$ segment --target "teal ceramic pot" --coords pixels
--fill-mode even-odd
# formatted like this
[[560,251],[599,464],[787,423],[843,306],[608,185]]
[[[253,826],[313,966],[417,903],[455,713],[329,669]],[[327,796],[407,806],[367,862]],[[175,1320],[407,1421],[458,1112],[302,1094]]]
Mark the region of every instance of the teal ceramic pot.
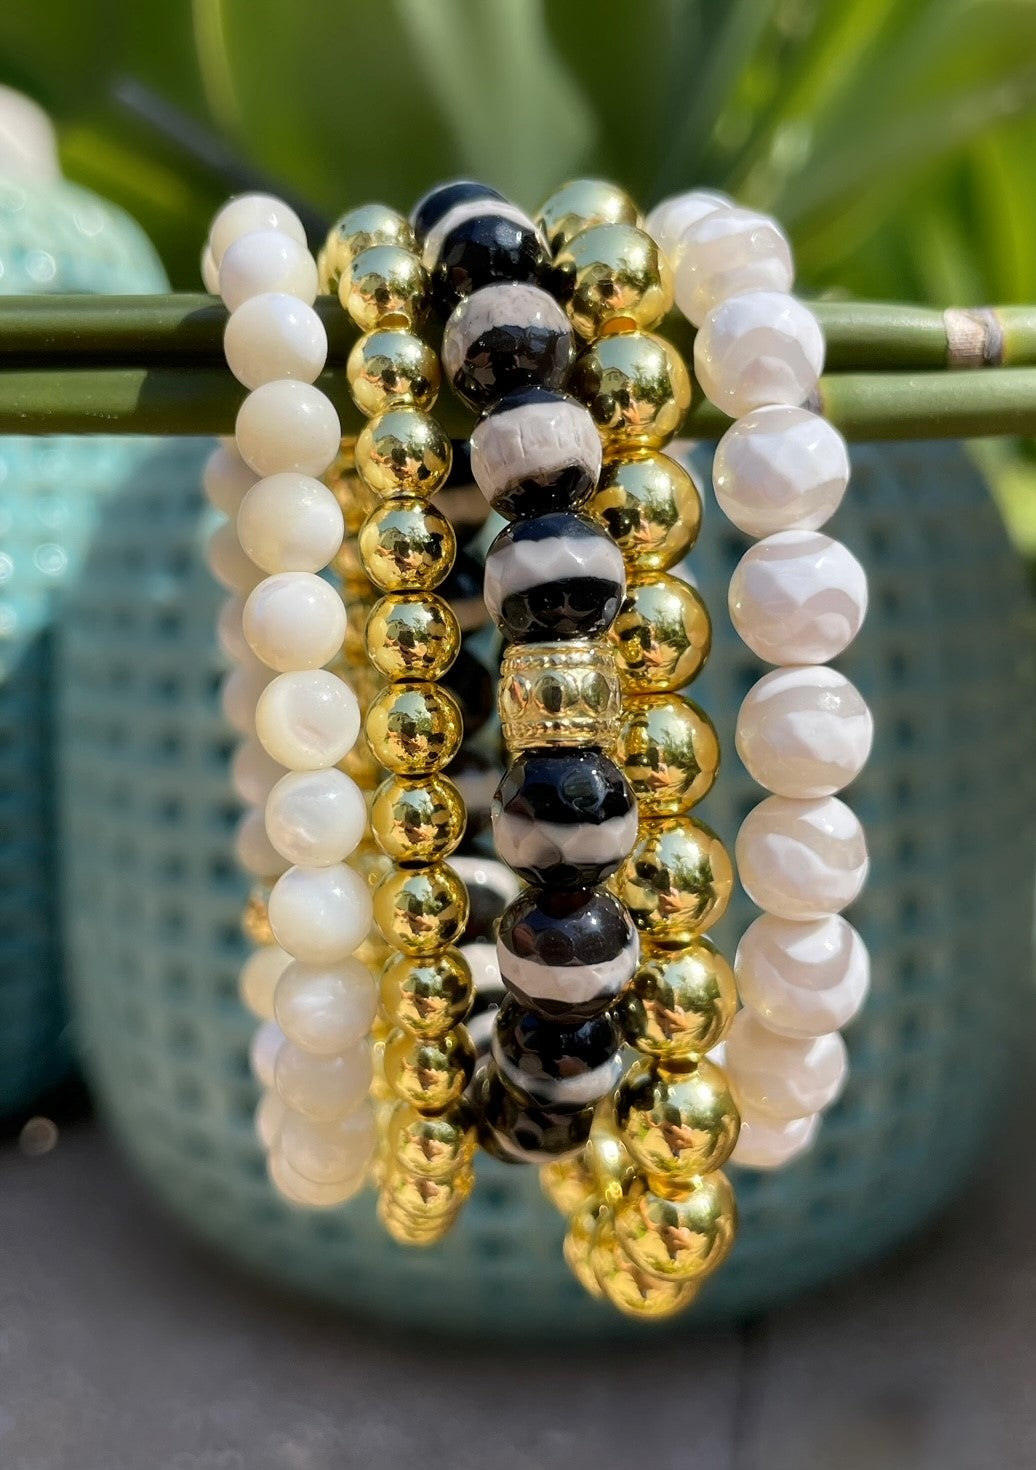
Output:
[[[63,628],[60,760],[66,864],[65,922],[74,978],[76,1022],[96,1092],[120,1141],[156,1194],[198,1234],[261,1275],[369,1317],[470,1333],[584,1336],[639,1331],[586,1298],[561,1264],[561,1223],[540,1195],[534,1172],[481,1162],[478,1187],[453,1236],[439,1249],[407,1252],[387,1241],[377,1228],[370,1196],[331,1214],[295,1213],[271,1193],[251,1127],[256,1094],[245,1056],[252,1027],[235,994],[243,884],[230,855],[235,810],[225,768],[231,741],[216,708],[220,667],[211,629],[219,598],[202,565],[205,515],[196,488],[206,446],[184,443],[160,449],[132,486],[105,506],[103,527]],[[1010,1036],[1029,1026],[1029,941],[1032,876],[1031,694],[1023,575],[984,487],[964,453],[950,444],[858,449],[851,493],[835,528],[870,567],[873,607],[846,668],[873,704],[879,733],[873,760],[851,795],[869,830],[874,875],[854,916],[874,952],[873,996],[849,1034],[852,1080],[809,1157],[775,1175],[737,1174],[743,1230],[730,1261],[683,1324],[748,1315],[889,1250],[958,1191],[1003,1114]],[[731,753],[736,704],[758,673],[724,614],[726,579],[745,545],[711,505],[694,563],[716,618],[716,649],[697,695],[717,716],[728,754],[722,779],[702,812],[729,842],[757,793]],[[723,935],[727,948],[748,916],[743,902]]]

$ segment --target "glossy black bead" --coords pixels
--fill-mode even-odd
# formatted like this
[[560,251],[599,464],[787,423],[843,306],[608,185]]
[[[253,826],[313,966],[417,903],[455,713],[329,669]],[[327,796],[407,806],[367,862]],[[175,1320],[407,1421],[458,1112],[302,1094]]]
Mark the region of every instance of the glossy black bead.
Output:
[[425,194],[417,203],[411,212],[410,219],[419,240],[452,209],[460,204],[475,200],[504,200],[504,196],[492,187],[474,180],[453,180],[436,186]]
[[608,1012],[571,1026],[553,1022],[522,1006],[509,995],[497,1010],[492,1039],[492,1056],[503,1081],[520,1102],[556,1112],[577,1111],[593,1105],[613,1091],[623,1076],[622,1032]]
[[470,737],[484,727],[494,713],[496,699],[496,681],[482,661],[462,645],[460,653],[448,672],[442,677],[441,682],[454,696],[461,708],[466,738]]
[[463,633],[473,633],[490,622],[484,599],[484,562],[469,552],[458,552],[450,573],[436,591],[450,603]]
[[450,521],[456,536],[458,547],[463,548],[477,536],[486,522],[490,509],[473,476],[470,457],[470,439],[454,439],[452,443],[452,461],[450,473],[443,488],[433,498],[433,504]]
[[446,773],[458,788],[465,803],[467,822],[462,848],[467,851],[473,843],[490,831],[492,801],[498,781],[498,770],[483,753],[472,745],[465,745],[448,767]]
[[451,311],[460,299],[495,282],[508,281],[545,284],[547,280],[548,255],[542,239],[533,225],[490,212],[464,220],[446,234],[441,247],[432,282],[437,305],[445,313]]
[[501,977],[510,992],[526,1006],[547,1017],[569,1023],[595,1016],[610,1007],[623,992],[635,972],[639,954],[638,936],[626,908],[605,889],[559,890],[529,887],[510,904],[500,920],[497,946]]
[[473,475],[493,509],[510,519],[574,509],[586,501],[595,488],[602,465],[601,439],[587,408],[565,393],[538,385],[508,392],[486,411],[474,428],[471,440],[471,466]]
[[624,563],[618,547],[596,522],[578,513],[560,512],[516,522],[504,529],[495,540],[486,555],[484,592],[487,609],[508,642],[536,642],[598,637],[608,631],[618,613],[626,588]]
[[567,317],[552,297],[535,285],[524,283],[503,283],[488,286],[463,299],[448,319],[443,335],[442,358],[446,378],[467,406],[480,411],[506,392],[535,383],[560,388],[574,359],[574,335]]
[[505,1086],[496,1068],[491,1064],[477,1077],[472,1095],[479,1126],[480,1141],[486,1150],[504,1162],[520,1164],[542,1164],[575,1152],[586,1143],[594,1117],[594,1107],[588,1107],[575,1111],[550,1110],[522,1103]]

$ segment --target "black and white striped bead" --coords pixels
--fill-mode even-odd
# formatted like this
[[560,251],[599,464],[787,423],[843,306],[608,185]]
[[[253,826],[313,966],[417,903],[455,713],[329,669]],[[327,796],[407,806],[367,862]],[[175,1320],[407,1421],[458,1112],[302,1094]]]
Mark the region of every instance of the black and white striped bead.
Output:
[[506,202],[503,195],[490,186],[475,180],[452,180],[435,186],[419,199],[411,211],[410,219],[418,239],[422,242],[431,229],[451,210],[460,204],[476,200],[486,203],[490,201]]
[[558,1024],[520,1006],[513,997],[506,998],[497,1010],[490,1053],[503,1080],[520,1101],[552,1111],[563,1112],[575,1111],[596,1104],[619,1084],[623,1071],[621,1029],[608,1013],[571,1025]]
[[485,1149],[503,1162],[518,1164],[544,1164],[578,1151],[588,1139],[595,1112],[593,1106],[574,1111],[547,1110],[521,1102],[505,1085],[495,1066],[490,1065],[476,1077],[473,1094],[480,1125],[480,1141]]
[[486,556],[484,594],[487,609],[509,642],[533,642],[595,637],[607,632],[617,615],[626,587],[625,569],[621,552],[605,531],[591,518],[572,512],[557,512],[514,523],[501,531]]
[[548,1017],[571,1022],[597,1015],[615,1002],[632,979],[639,958],[638,934],[624,906],[606,890],[553,890],[529,888],[512,903],[501,918],[497,944],[500,972],[506,986],[524,1005]]
[[431,276],[433,293],[440,310],[447,313],[463,298],[496,282],[507,281],[545,285],[549,279],[551,265],[542,239],[531,220],[513,205],[472,201],[455,207],[426,236],[423,254],[424,262]]
[[463,401],[476,410],[483,409],[506,392],[537,383],[556,389],[562,385],[574,357],[574,332],[564,311],[551,296],[536,286],[524,283],[503,283],[486,287],[463,299],[447,320],[442,343],[442,363],[448,381]]
[[505,394],[486,412],[473,429],[470,443],[471,469],[475,479],[492,508],[510,519],[574,509],[587,500],[595,487],[602,467],[601,439],[589,411],[569,394],[541,386],[534,386]]

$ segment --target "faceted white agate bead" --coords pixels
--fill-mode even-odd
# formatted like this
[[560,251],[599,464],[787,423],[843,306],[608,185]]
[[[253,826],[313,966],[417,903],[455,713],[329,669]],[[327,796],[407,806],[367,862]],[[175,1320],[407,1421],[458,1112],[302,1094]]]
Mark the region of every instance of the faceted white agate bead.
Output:
[[767,404],[803,405],[816,390],[824,359],[824,341],[818,323],[807,307],[786,293],[768,291],[750,291],[721,301],[706,314],[694,342],[695,377],[710,402],[734,418]]
[[763,1020],[769,1029],[783,1035],[807,1039],[841,1029],[856,1016],[866,997],[871,979],[868,950],[854,927],[836,914],[810,922],[794,922],[765,913],[749,926],[738,945],[734,966],[741,1002]]
[[366,1044],[359,1044],[342,1053],[332,1056],[314,1055],[285,1039],[278,1052],[275,1064],[275,1079],[277,1091],[288,1108],[319,1122],[329,1122],[342,1118],[356,1109],[367,1096],[372,1074],[370,1051]]
[[316,478],[290,471],[255,481],[242,500],[237,515],[237,530],[240,544],[253,562],[269,573],[291,571],[318,572],[328,565],[341,547],[344,531],[343,513],[333,493]]
[[772,795],[755,807],[743,821],[736,840],[736,860],[741,883],[754,903],[766,912],[791,920],[814,920],[839,912],[859,897],[868,873],[868,857],[864,832],[854,812],[836,797],[800,801]]
[[261,477],[292,470],[312,476],[320,476],[333,461],[340,448],[341,428],[337,412],[325,394],[311,384],[285,379],[263,384],[250,393],[239,409],[235,425],[238,450],[243,458]]
[[228,311],[234,312],[247,301],[257,296],[278,293],[289,295],[311,306],[318,291],[318,277],[316,264],[307,247],[278,231],[260,230],[240,237],[226,249],[219,267],[220,294]]
[[837,671],[822,665],[796,665],[766,673],[750,691],[741,705],[736,728],[736,749],[751,777],[770,791],[786,797],[809,798],[833,795],[855,779],[868,759],[873,737],[873,721],[869,708],[853,684]]
[[229,200],[214,217],[210,230],[208,247],[215,265],[219,267],[227,249],[243,236],[259,231],[274,231],[288,236],[301,246],[307,244],[305,230],[297,214],[286,204],[275,196],[259,193],[251,193],[237,196]]
[[238,987],[241,1000],[252,1013],[262,1020],[274,1019],[274,996],[278,981],[291,962],[290,956],[276,945],[265,945],[255,950],[244,963],[240,973]]
[[262,1146],[268,1151],[275,1147],[286,1110],[284,1103],[274,1089],[265,1089],[256,1108],[254,1117],[256,1133]]
[[279,945],[295,958],[316,964],[332,964],[349,956],[367,936],[372,923],[372,902],[368,884],[357,872],[343,863],[319,868],[292,867],[279,878],[271,891],[268,904],[270,926]]
[[774,219],[756,212],[736,207],[712,210],[687,226],[680,237],[674,286],[677,306],[696,327],[716,304],[732,296],[748,291],[789,292],[794,280],[794,266],[789,241]]
[[228,366],[236,378],[247,387],[253,389],[267,382],[283,379],[294,379],[312,384],[324,368],[328,349],[326,329],[313,307],[285,293],[274,292],[249,298],[230,315],[224,333],[224,350]]
[[231,772],[233,788],[242,801],[257,807],[264,807],[270,792],[285,773],[285,768],[270,757],[257,740],[253,738],[244,741],[236,749],[231,761]]
[[824,419],[800,407],[771,405],[756,409],[738,420],[719,440],[713,464],[713,483],[718,503],[730,521],[751,536],[760,537],[786,530],[813,530],[824,524],[839,506],[849,480],[850,468],[847,446],[840,433]]
[[255,709],[255,731],[261,743],[271,757],[289,770],[317,770],[335,765],[352,749],[360,732],[361,716],[357,699],[351,688],[335,675],[325,670],[289,672],[275,677],[263,691]]
[[726,195],[710,190],[696,190],[662,200],[649,212],[644,223],[644,229],[675,268],[679,264],[683,236],[686,230],[698,220],[716,212],[733,208],[733,201]]
[[228,520],[215,528],[209,539],[206,550],[206,560],[212,575],[227,591],[247,594],[262,580],[263,572],[247,556],[241,548],[234,523]]
[[220,693],[222,713],[228,725],[239,734],[248,737],[254,735],[257,705],[272,679],[271,672],[249,653],[247,658],[230,671],[222,681]]
[[317,1184],[333,1184],[362,1178],[372,1161],[376,1140],[374,1114],[368,1104],[356,1107],[345,1116],[329,1122],[319,1122],[289,1108],[283,1117],[278,1140],[279,1151],[284,1160],[301,1177]]
[[202,280],[206,291],[213,296],[219,296],[219,271],[214,259],[210,245],[206,244],[201,254],[200,265]]
[[263,1088],[273,1088],[277,1059],[281,1049],[287,1042],[276,1021],[268,1020],[258,1027],[253,1036],[249,1053],[250,1064],[253,1075]]
[[334,767],[326,770],[291,772],[283,776],[270,793],[265,806],[266,831],[272,845],[288,862],[307,867],[323,867],[340,862],[354,851],[364,834],[367,823],[367,808],[364,796],[354,779]]
[[207,460],[203,470],[203,488],[207,498],[214,507],[228,517],[235,517],[246,493],[256,482],[256,474],[244,461],[235,448],[220,445],[212,453]]
[[289,865],[288,860],[269,842],[262,810],[253,809],[246,812],[239,820],[235,833],[235,854],[240,867],[246,872],[257,878],[269,880],[279,876]]
[[281,1196],[292,1205],[307,1209],[323,1209],[336,1208],[357,1194],[365,1182],[365,1176],[361,1174],[352,1178],[332,1183],[320,1183],[306,1179],[289,1165],[279,1147],[275,1145],[270,1151],[267,1166],[270,1179]]
[[779,1120],[751,1110],[741,1112],[741,1124],[738,1140],[731,1155],[731,1163],[752,1169],[773,1169],[782,1167],[809,1149],[815,1140],[820,1121],[818,1113],[791,1120]]
[[367,1036],[377,1011],[377,988],[368,967],[354,956],[332,966],[309,965],[295,960],[280,973],[273,1001],[275,1013],[285,1035],[304,1050],[314,1054],[334,1054],[346,1051]]
[[787,531],[766,538],[749,549],[733,573],[728,592],[729,611],[735,629],[748,647],[766,662],[780,665],[825,663],[837,656],[853,641],[864,620],[868,600],[866,572],[845,545],[817,531]]
[[[844,1043],[838,1031],[814,1038],[798,1039],[779,1035],[767,1029],[751,1011],[743,1010],[736,1015],[725,1043],[727,1074],[738,1099],[748,1111],[783,1120],[797,1119],[822,1110],[831,1104],[841,1090],[847,1071],[847,1057]],[[278,1075],[284,1054],[283,1049],[278,1060]]]
[[272,575],[259,584],[248,597],[243,614],[243,631],[250,648],[263,663],[279,672],[320,668],[340,651],[346,630],[346,611],[341,596],[327,581],[310,572],[286,572]]

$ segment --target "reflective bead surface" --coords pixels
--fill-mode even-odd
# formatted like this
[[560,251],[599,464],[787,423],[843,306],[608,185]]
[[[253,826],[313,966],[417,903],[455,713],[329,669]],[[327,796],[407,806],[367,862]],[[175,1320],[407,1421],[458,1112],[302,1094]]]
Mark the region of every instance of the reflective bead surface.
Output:
[[396,1211],[420,1223],[441,1221],[453,1217],[469,1196],[474,1185],[474,1175],[469,1167],[465,1166],[450,1175],[436,1178],[409,1173],[401,1167],[390,1167],[382,1183],[381,1192],[389,1210]]
[[651,1177],[657,1176],[663,1183],[690,1185],[698,1175],[720,1168],[726,1162],[736,1142],[739,1126],[738,1111],[722,1070],[706,1060],[686,1064],[685,1070],[668,1069],[648,1059],[632,1066],[618,1088],[614,1117],[620,1136],[638,1164]]
[[717,835],[704,824],[687,817],[669,817],[643,822],[633,850],[611,882],[637,927],[648,939],[666,946],[685,946],[716,923],[725,911],[733,885],[733,869],[728,853]]
[[356,257],[370,247],[391,245],[412,252],[416,244],[415,232],[409,221],[396,210],[386,205],[373,202],[348,211],[337,220],[328,233],[318,260],[321,293],[337,293],[341,278]]
[[[595,1298],[601,1298],[603,1294],[593,1266],[592,1249],[599,1211],[599,1203],[592,1197],[586,1204],[580,1204],[571,1210],[564,1211],[570,1218],[563,1244],[564,1259],[572,1273],[587,1292]],[[541,1172],[541,1178],[551,1169],[558,1165],[547,1165]]]
[[448,212],[459,204],[477,200],[492,201],[504,201],[504,196],[494,188],[475,180],[459,179],[440,183],[425,193],[414,206],[410,214],[410,221],[418,238],[422,239]]
[[494,214],[492,206],[472,205],[453,209],[441,222],[442,237],[432,275],[432,288],[440,309],[447,313],[463,298],[496,282],[525,282],[542,285],[548,281],[548,255],[542,238],[530,221],[518,212]]
[[685,1308],[693,1299],[696,1289],[695,1284],[662,1280],[645,1272],[629,1258],[618,1239],[611,1213],[604,1212],[597,1220],[591,1254],[592,1265],[601,1290],[609,1302],[625,1315],[640,1319],[657,1320],[674,1315]]
[[376,245],[368,248],[352,259],[341,275],[338,287],[339,299],[360,331],[367,332],[386,327],[412,328],[421,324],[427,315],[429,302],[429,282],[427,273],[417,255],[397,245]]
[[678,432],[692,401],[691,381],[686,367],[676,350],[661,338],[641,331],[608,334],[586,347],[576,359],[566,385],[569,391],[587,405],[602,436],[607,458],[637,447],[659,449]]
[[615,223],[636,226],[640,223],[637,204],[624,190],[607,181],[581,178],[570,181],[559,188],[543,203],[535,218],[546,238],[549,249],[555,253],[563,249],[576,235],[594,226]]
[[365,723],[366,738],[374,758],[389,770],[402,775],[423,775],[446,767],[458,753],[463,737],[463,725],[461,712],[454,697],[437,683],[424,682],[382,689],[375,697],[367,712]]
[[548,746],[598,746],[608,750],[614,745],[621,707],[621,694],[615,656],[609,643],[574,640],[567,643],[517,644],[506,647],[502,656],[498,703],[504,740],[512,751]]
[[399,1104],[394,1110],[387,1129],[387,1144],[389,1155],[401,1169],[412,1175],[433,1179],[446,1179],[471,1162],[475,1153],[477,1140],[473,1114],[465,1101],[461,1098],[437,1115],[425,1116],[407,1104]]
[[455,949],[445,949],[440,953],[426,956],[396,955],[389,959],[381,973],[380,994],[382,1010],[391,1022],[419,1037],[439,1037],[462,1022],[470,1011],[473,998],[473,985],[471,971],[462,953]]
[[365,629],[366,646],[371,663],[389,680],[438,680],[451,665],[460,647],[461,635],[455,614],[445,601],[434,594],[390,594],[381,598],[370,612]]
[[358,548],[366,571],[372,583],[383,592],[432,590],[448,575],[456,554],[456,542],[452,527],[443,514],[420,499],[410,497],[386,501],[374,508],[361,528],[358,538]]
[[555,267],[559,280],[559,291],[577,334],[590,341],[605,332],[652,328],[662,320],[673,303],[673,281],[670,267],[649,235],[634,225],[619,223],[593,225],[572,238],[555,256]]
[[698,593],[679,578],[666,573],[648,573],[632,579],[611,631],[625,688],[631,693],[671,692],[681,689],[699,673],[711,652],[712,632],[708,611]]
[[[586,1164],[584,1155],[580,1154],[563,1160],[558,1160],[544,1166],[540,1172],[540,1183],[544,1193],[559,1212],[566,1217],[573,1217],[577,1212],[587,1209],[596,1196],[594,1180]],[[595,1202],[593,1213],[597,1215]]]
[[707,939],[701,938],[680,950],[650,953],[638,969],[617,1010],[629,1042],[640,1051],[661,1059],[704,1055],[724,1039],[737,1009],[738,994],[731,966]]
[[456,943],[464,931],[468,914],[467,892],[462,882],[448,864],[439,863],[419,870],[395,869],[382,879],[374,893],[374,918],[386,941],[406,954],[428,955]]
[[492,285],[462,300],[445,325],[442,348],[442,362],[447,378],[458,395],[471,409],[482,410],[505,392],[537,383],[552,389],[561,387],[573,358],[573,331],[564,312],[553,298],[536,286],[518,283]]
[[474,477],[492,508],[509,519],[577,508],[590,495],[601,471],[602,453],[600,437],[586,407],[566,393],[536,385],[502,395],[479,420],[471,434],[471,466]]
[[463,838],[466,816],[463,802],[457,789],[448,777],[441,775],[422,776],[416,779],[393,775],[381,784],[374,795],[371,807],[372,828],[379,848],[395,861],[403,864],[432,863],[449,856]]
[[357,439],[355,451],[357,472],[369,488],[384,497],[409,496],[429,498],[445,483],[451,466],[452,451],[451,442],[435,418],[417,408],[391,408],[368,422]]
[[623,557],[605,531],[588,517],[569,512],[557,512],[511,523],[495,539],[486,556],[484,589],[487,609],[508,642],[536,642],[595,637],[605,633],[615,620],[626,587]]
[[628,1257],[647,1274],[664,1280],[686,1282],[700,1281],[722,1264],[733,1246],[738,1220],[733,1190],[725,1176],[716,1169],[699,1177],[681,1198],[668,1198],[643,1187],[634,1190],[615,1207],[614,1218],[617,1240]]
[[384,1069],[387,1082],[397,1096],[421,1112],[439,1113],[456,1103],[470,1081],[474,1063],[474,1052],[466,1031],[461,1025],[440,1038],[422,1038],[400,1031],[390,1036],[385,1046]]
[[438,357],[433,348],[419,337],[404,329],[383,329],[368,333],[357,340],[350,351],[345,374],[356,405],[369,418],[393,408],[411,407],[427,411],[434,405],[439,389],[441,374]]
[[614,1020],[606,1013],[571,1026],[550,1021],[523,1007],[509,995],[496,1012],[491,1043],[492,1057],[504,1082],[520,1100],[553,1111],[575,1111],[597,1103],[617,1086],[623,1073],[622,1034]]
[[551,1018],[568,1021],[595,1016],[612,1004],[632,979],[639,953],[638,936],[623,905],[605,890],[550,890],[531,888],[522,892],[501,917],[497,945],[501,976],[508,988],[525,1005]]
[[696,805],[711,790],[719,770],[720,754],[718,737],[711,721],[699,707],[676,694],[651,694],[628,698],[624,704],[614,756],[636,796],[640,818],[678,814]]
[[560,1111],[541,1108],[521,1101],[506,1087],[494,1066],[490,1065],[476,1086],[474,1096],[482,1138],[495,1152],[510,1162],[525,1164],[546,1163],[576,1152],[586,1142],[594,1116],[593,1106],[576,1111]]
[[588,506],[588,513],[603,525],[622,552],[628,569],[639,571],[664,571],[677,564],[697,541],[702,511],[700,494],[689,472],[672,457],[649,450],[609,462],[604,469],[597,489]]

